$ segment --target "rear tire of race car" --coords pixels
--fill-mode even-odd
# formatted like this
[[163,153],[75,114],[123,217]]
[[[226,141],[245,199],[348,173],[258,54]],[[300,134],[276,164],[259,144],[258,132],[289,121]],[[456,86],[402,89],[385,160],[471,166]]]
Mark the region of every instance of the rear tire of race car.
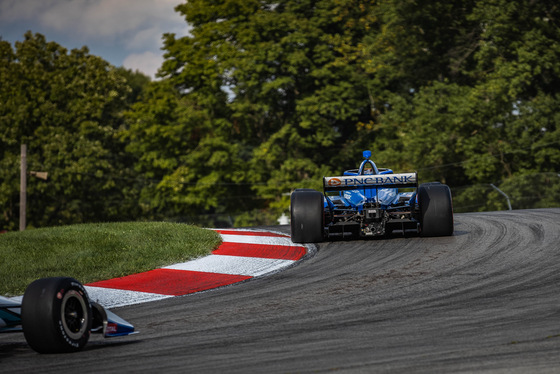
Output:
[[453,235],[453,213],[451,192],[448,186],[440,183],[427,183],[419,186],[418,191],[418,198],[421,214],[421,235],[425,237],[448,236]]
[[92,321],[92,312],[90,303],[85,289],[77,280],[67,277],[37,279],[27,287],[22,301],[21,314],[24,336],[31,348],[40,353],[61,353],[78,351],[86,345],[89,338]]
[[323,232],[324,228],[323,219],[323,205],[324,203],[323,194],[318,191],[309,189],[295,190],[291,195],[291,240],[296,243],[308,243],[321,242],[323,239]]

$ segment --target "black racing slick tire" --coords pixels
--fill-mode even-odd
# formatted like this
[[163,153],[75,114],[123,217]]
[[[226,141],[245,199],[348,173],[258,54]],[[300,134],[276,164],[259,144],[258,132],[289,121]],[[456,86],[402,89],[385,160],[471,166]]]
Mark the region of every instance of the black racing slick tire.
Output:
[[438,183],[427,183],[419,186],[418,191],[418,198],[421,215],[421,235],[426,237],[447,236],[452,236],[454,230],[452,201],[451,192],[447,185]]
[[92,308],[85,289],[77,280],[67,277],[56,277],[39,279],[31,283],[26,289],[22,302],[21,314],[24,336],[31,348],[40,353],[61,353],[78,351],[86,345],[89,338],[92,321]]
[[324,199],[322,193],[318,191],[309,189],[295,190],[291,195],[291,240],[295,243],[307,243],[322,242],[324,226],[323,219]]

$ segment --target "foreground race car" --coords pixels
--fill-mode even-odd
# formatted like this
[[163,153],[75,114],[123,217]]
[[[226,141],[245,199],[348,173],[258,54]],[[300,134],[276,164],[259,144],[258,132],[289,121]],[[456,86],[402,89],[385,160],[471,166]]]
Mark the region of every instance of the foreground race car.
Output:
[[453,214],[451,193],[448,186],[437,182],[418,184],[417,173],[394,174],[390,169],[378,168],[372,160],[370,151],[363,151],[364,159],[358,169],[344,171],[343,176],[327,177],[323,178],[323,193],[310,189],[296,189],[291,195],[291,233],[292,241],[298,243],[320,242],[328,238],[371,237],[384,236],[396,230],[413,231],[424,236],[449,236],[453,234]]
[[135,333],[132,325],[95,302],[90,301],[84,288],[77,280],[67,277],[37,279],[27,287],[21,303],[4,297],[0,296],[0,332],[23,332],[28,344],[36,351],[40,353],[58,353],[78,351],[85,346],[91,333],[99,333],[106,337],[111,337],[129,335]]

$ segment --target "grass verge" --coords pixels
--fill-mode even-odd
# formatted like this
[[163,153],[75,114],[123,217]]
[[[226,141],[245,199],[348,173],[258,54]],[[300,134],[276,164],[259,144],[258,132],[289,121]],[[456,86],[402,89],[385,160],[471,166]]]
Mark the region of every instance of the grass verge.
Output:
[[156,222],[129,222],[123,223],[85,224],[28,230],[21,232],[11,232],[0,235],[0,295],[7,296],[22,295],[27,285],[37,278],[55,276],[72,276],[83,284],[146,271],[206,255],[218,246],[221,240],[217,232],[183,224]]

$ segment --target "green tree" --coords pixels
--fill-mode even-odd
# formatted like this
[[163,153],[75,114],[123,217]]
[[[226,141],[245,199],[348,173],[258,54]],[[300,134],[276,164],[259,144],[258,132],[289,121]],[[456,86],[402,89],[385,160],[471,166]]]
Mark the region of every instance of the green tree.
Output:
[[123,125],[122,111],[131,100],[132,90],[126,79],[134,74],[125,74],[100,58],[89,54],[87,47],[69,51],[54,42],[47,42],[43,35],[27,32],[22,42],[15,42],[15,51],[8,42],[0,41],[0,82],[0,96],[2,104],[0,111],[0,140],[1,150],[0,205],[2,210],[1,225],[8,229],[14,229],[17,221],[19,194],[19,158],[20,144],[28,144],[28,169],[46,171],[50,174],[47,182],[29,179],[28,188],[28,223],[31,227],[83,222],[133,218],[135,211],[135,190],[130,182],[132,159],[124,153],[124,146],[117,136]]
[[[479,2],[472,15],[483,26],[480,36],[480,46],[475,55],[477,65],[471,74],[476,81],[471,97],[478,102],[477,109],[481,120],[478,127],[473,129],[474,134],[464,144],[473,153],[477,153],[469,164],[467,172],[473,180],[494,177],[510,177],[516,173],[552,171],[560,155],[558,144],[558,118],[553,113],[558,104],[560,63],[560,29],[558,25],[560,8],[546,1],[535,3],[531,1],[508,2],[496,0],[489,2]],[[482,172],[473,172],[475,168]]]
[[[409,93],[395,94],[395,90],[389,90],[387,110],[382,114],[378,128],[387,133],[399,134],[381,156],[387,158],[399,155],[406,157],[399,162],[420,171],[421,176],[448,182],[453,186],[481,183],[489,188],[489,183],[503,183],[512,195],[519,195],[516,207],[528,207],[520,196],[540,195],[544,201],[554,196],[558,203],[557,184],[537,182],[540,174],[554,171],[558,166],[559,146],[558,118],[555,111],[558,106],[558,80],[560,49],[558,20],[559,8],[550,2],[513,1],[474,1],[462,17],[462,26],[454,39],[449,33],[452,43],[448,43],[447,64],[440,64],[440,77],[426,74],[427,79],[409,87]],[[499,199],[487,199],[485,188],[473,187],[456,197],[457,202],[472,200],[489,201],[474,209],[497,209],[490,201]],[[530,184],[531,179],[520,176],[535,174],[534,183]],[[397,81],[411,82],[395,74]],[[401,71],[398,64],[387,69]],[[390,57],[396,49],[388,49]]]
[[365,51],[369,59],[362,61],[369,76],[369,84],[380,115],[357,130],[358,134],[374,136],[380,134],[385,143],[374,142],[382,159],[395,160],[404,167],[423,169],[430,177],[456,184],[482,181],[492,177],[499,180],[522,170],[535,169],[549,171],[551,164],[543,165],[533,161],[536,144],[549,144],[542,149],[548,156],[556,153],[551,147],[556,140],[556,120],[548,111],[555,107],[558,83],[558,7],[549,2],[516,1],[426,2],[421,5],[407,1],[385,2],[378,7],[380,27],[367,41]]
[[[491,0],[416,1],[312,0],[297,1],[193,0],[176,7],[193,28],[190,36],[178,38],[171,34],[165,36],[165,61],[160,71],[162,82],[154,83],[151,94],[130,112],[129,150],[140,159],[136,169],[155,182],[143,191],[148,212],[176,216],[203,213],[235,213],[266,209],[269,217],[287,210],[290,190],[300,187],[320,188],[321,176],[354,167],[363,149],[373,149],[376,162],[399,171],[418,169],[422,180],[440,180],[454,186],[505,181],[519,174],[552,172],[558,160],[558,131],[555,111],[558,101],[558,7],[551,2]],[[249,223],[248,213],[242,216],[243,225]]]
[[[140,158],[139,169],[145,175],[159,180],[145,196],[158,196],[152,208],[174,211],[178,214],[193,214],[198,211],[231,211],[240,212],[252,209],[272,208],[278,212],[285,211],[289,202],[288,194],[293,188],[307,186],[319,188],[321,177],[331,172],[331,166],[349,158],[338,151],[354,131],[355,122],[369,117],[368,92],[362,83],[363,72],[357,69],[356,44],[364,37],[371,22],[371,2],[349,1],[290,1],[270,2],[230,0],[226,1],[190,1],[176,8],[193,27],[191,36],[177,38],[173,35],[165,35],[166,59],[161,70],[162,83],[154,83],[154,95],[135,106],[131,114],[129,150]],[[154,138],[146,139],[145,133],[153,134]],[[155,118],[151,108],[158,107]],[[168,128],[176,129],[172,131],[157,131]]]

